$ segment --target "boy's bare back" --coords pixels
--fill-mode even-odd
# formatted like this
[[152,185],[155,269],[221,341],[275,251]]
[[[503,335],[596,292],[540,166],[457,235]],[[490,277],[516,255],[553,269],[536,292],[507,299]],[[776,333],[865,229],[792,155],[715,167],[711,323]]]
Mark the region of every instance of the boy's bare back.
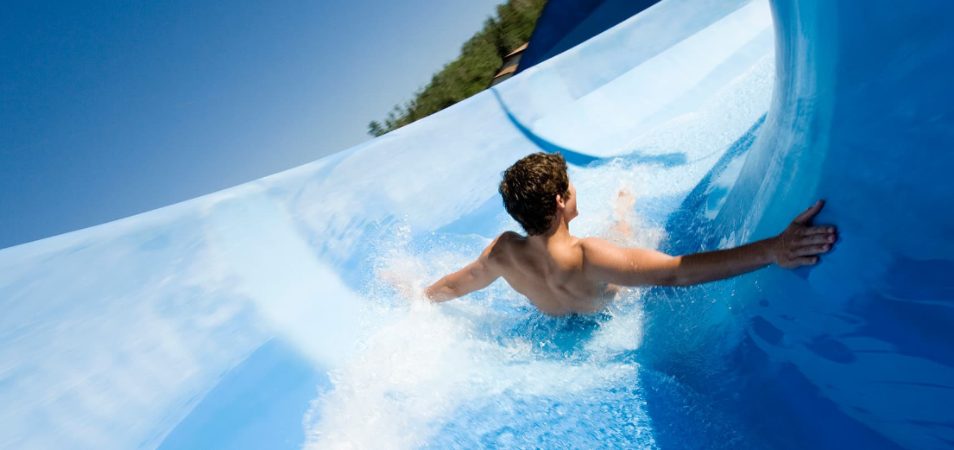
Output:
[[490,263],[496,266],[500,274],[514,290],[527,297],[538,309],[547,314],[558,315],[573,313],[589,313],[598,311],[615,298],[620,287],[608,283],[588,278],[584,270],[584,240],[568,235],[568,239],[544,244],[532,240],[513,232],[506,232],[496,240],[489,254]]

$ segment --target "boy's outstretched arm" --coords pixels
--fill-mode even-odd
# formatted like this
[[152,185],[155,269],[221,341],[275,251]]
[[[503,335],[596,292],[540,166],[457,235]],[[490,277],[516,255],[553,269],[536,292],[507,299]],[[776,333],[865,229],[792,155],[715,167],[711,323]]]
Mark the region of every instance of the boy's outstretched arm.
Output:
[[800,215],[778,236],[730,249],[713,251],[681,256],[672,256],[653,250],[634,248],[622,248],[600,239],[585,239],[583,243],[584,255],[584,273],[593,280],[629,286],[652,285],[684,286],[724,279],[752,271],[773,263],[786,268],[816,264],[818,256],[829,251],[836,238],[835,228],[831,226],[811,226],[811,221],[823,207],[823,201],[819,201]]
[[489,285],[501,275],[500,266],[497,262],[494,253],[499,241],[505,237],[506,233],[493,240],[477,259],[458,271],[445,276],[424,290],[425,298],[435,302],[441,302],[460,297],[469,293],[483,288]]

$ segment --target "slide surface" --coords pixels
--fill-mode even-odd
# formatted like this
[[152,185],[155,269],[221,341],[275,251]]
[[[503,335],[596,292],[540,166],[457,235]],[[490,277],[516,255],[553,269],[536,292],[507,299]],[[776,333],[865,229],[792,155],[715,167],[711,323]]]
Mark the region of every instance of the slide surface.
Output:
[[[943,448],[954,446],[954,188],[950,172],[954,161],[954,6],[946,2],[868,2],[863,10],[850,2],[819,0],[664,0],[588,40],[434,116],[312,163],[203,197],[106,224],[0,250],[0,422],[0,448],[636,448]],[[501,172],[521,156],[538,151],[563,151],[578,193],[579,214],[570,231],[678,254],[722,248],[773,235],[819,197],[828,201],[817,222],[837,225],[840,241],[816,266],[792,271],[771,267],[737,278],[693,288],[635,288],[597,315],[554,318],[540,314],[501,280],[466,298],[435,305],[402,297],[392,280],[423,285],[471,261],[497,234],[519,226],[505,214],[497,190]],[[634,236],[615,236],[612,225],[622,219],[634,226]],[[635,204],[619,203],[621,190],[632,195]]]

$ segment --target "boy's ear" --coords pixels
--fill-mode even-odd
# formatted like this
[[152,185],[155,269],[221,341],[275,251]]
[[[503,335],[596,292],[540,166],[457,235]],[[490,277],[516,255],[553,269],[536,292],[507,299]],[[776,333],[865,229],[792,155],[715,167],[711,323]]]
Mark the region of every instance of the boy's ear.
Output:
[[560,207],[561,209],[566,207],[566,203],[564,198],[559,194],[557,194],[556,197],[556,203],[559,209]]

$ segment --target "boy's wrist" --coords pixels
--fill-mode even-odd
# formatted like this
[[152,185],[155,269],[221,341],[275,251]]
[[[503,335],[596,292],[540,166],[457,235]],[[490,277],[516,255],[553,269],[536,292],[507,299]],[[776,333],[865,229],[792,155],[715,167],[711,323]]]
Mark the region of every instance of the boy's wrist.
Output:
[[765,254],[767,259],[766,263],[778,265],[780,260],[779,256],[780,250],[780,236],[775,236],[763,240],[765,247]]

